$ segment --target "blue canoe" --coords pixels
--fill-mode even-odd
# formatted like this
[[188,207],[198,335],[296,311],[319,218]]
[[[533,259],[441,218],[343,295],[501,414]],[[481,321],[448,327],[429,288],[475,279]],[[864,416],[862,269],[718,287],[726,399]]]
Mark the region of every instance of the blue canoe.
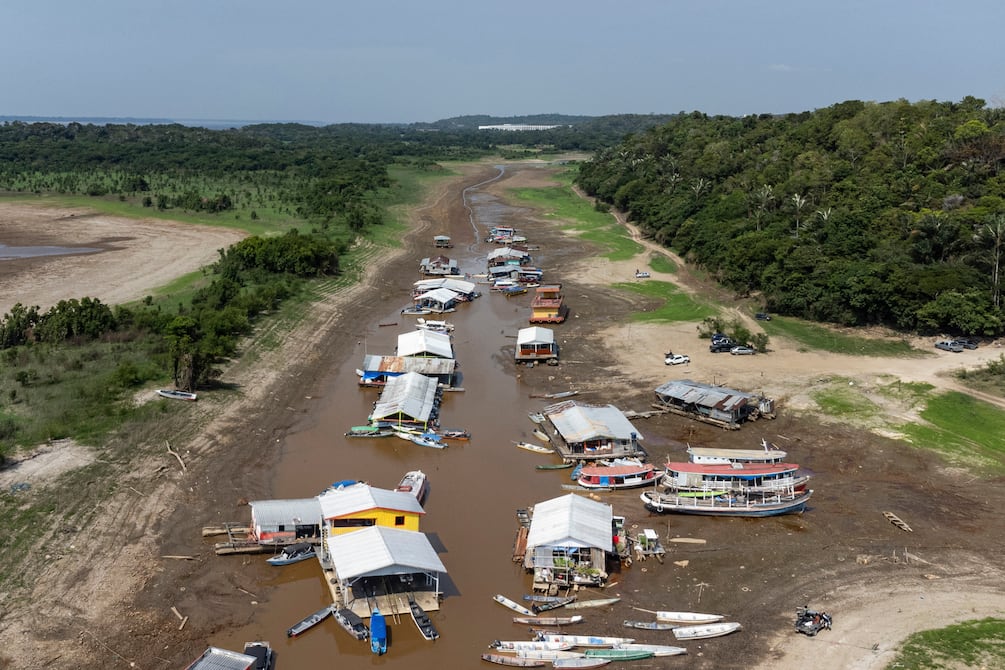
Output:
[[386,622],[384,617],[376,607],[372,613],[370,623],[370,634],[371,648],[372,652],[379,655],[383,655],[387,650],[387,631]]

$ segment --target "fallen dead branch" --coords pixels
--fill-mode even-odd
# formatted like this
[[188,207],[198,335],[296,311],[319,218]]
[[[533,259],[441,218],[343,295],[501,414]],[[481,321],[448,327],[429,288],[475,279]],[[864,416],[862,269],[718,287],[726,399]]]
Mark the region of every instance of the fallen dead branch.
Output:
[[178,453],[171,449],[169,442],[166,442],[167,452],[175,457],[178,461],[181,466],[183,472],[187,471],[186,465]]

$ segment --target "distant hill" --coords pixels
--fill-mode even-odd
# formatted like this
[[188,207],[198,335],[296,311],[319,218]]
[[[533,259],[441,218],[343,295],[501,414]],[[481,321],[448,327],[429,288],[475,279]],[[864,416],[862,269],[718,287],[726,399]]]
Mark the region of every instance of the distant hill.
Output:
[[294,123],[321,127],[324,123],[308,121],[281,121],[267,122],[248,120],[210,119],[185,119],[130,117],[81,117],[0,115],[0,123],[14,122],[33,123],[51,123],[64,124],[75,123],[100,126],[107,125],[179,125],[217,130],[222,129],[240,128],[245,126],[266,123]]

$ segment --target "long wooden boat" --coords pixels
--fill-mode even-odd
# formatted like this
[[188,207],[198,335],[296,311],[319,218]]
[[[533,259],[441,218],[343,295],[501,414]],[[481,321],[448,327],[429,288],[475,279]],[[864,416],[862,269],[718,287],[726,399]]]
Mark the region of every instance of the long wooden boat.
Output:
[[462,429],[454,429],[444,428],[440,430],[439,435],[444,439],[460,441],[467,441],[471,439],[471,434],[469,431]]
[[612,659],[600,658],[590,658],[585,656],[581,658],[570,658],[556,659],[552,662],[553,668],[575,668],[579,669],[590,668],[596,668],[604,666],[610,663]]
[[492,597],[498,603],[522,615],[531,617],[535,616],[535,612],[525,607],[501,594],[498,594]]
[[539,650],[564,651],[572,649],[572,645],[567,643],[549,642],[537,640],[515,640],[511,641],[495,640],[488,647],[502,651]]
[[360,438],[378,438],[395,436],[396,432],[392,429],[387,427],[367,425],[362,425],[358,426],[352,426],[349,430],[344,433],[345,437]]
[[481,660],[501,665],[516,667],[545,667],[548,663],[543,660],[517,657],[501,654],[487,653],[481,654]]
[[332,606],[329,605],[306,617],[287,630],[288,637],[295,637],[305,632],[320,623],[332,613]]
[[653,621],[641,621],[625,620],[623,623],[624,626],[629,628],[649,630],[659,630],[664,631],[673,629],[675,625],[669,622]]
[[521,597],[526,601],[542,603],[558,602],[564,600],[566,596],[535,594],[525,594]]
[[403,492],[408,493],[416,498],[420,504],[423,502],[428,488],[428,479],[425,473],[420,470],[414,470],[405,473],[395,490],[399,492]]
[[617,645],[633,643],[635,640],[631,638],[612,636],[604,636],[572,635],[540,630],[536,632],[536,637],[539,641],[567,644],[573,647],[613,647]]
[[545,454],[553,453],[553,449],[531,443],[519,441],[514,444],[519,448],[536,453]]
[[441,441],[439,436],[432,433],[427,433],[416,432],[409,430],[395,430],[396,436],[404,440],[409,441],[420,446],[439,449],[443,449],[447,446]]
[[387,644],[388,638],[386,621],[384,615],[380,612],[378,608],[374,608],[371,615],[370,622],[370,636],[371,650],[374,654],[383,655],[387,650]]
[[663,622],[694,625],[712,623],[723,620],[723,615],[692,612],[666,611],[656,611],[656,618],[658,622]]
[[753,517],[766,517],[803,512],[814,491],[810,489],[803,492],[789,495],[736,495],[728,493],[703,497],[687,497],[652,490],[643,492],[639,497],[647,509],[659,513],[672,513],[712,516]]
[[656,469],[652,464],[639,462],[635,464],[605,465],[589,465],[582,468],[576,482],[584,488],[624,489],[644,486],[653,484],[657,477]]
[[196,401],[198,397],[196,393],[189,392],[173,389],[158,389],[156,392],[159,396],[170,399],[174,399],[190,401]]
[[574,615],[572,616],[537,616],[533,617],[521,616],[513,617],[513,622],[521,624],[537,626],[554,626],[569,625],[583,622],[583,615]]
[[332,615],[342,628],[357,640],[366,640],[369,636],[369,629],[361,618],[353,610],[346,608],[338,608],[333,610]]
[[536,469],[541,470],[555,470],[566,469],[574,467],[575,463],[570,461],[557,464],[541,464],[536,466]]
[[521,649],[516,651],[516,657],[545,660],[550,660],[574,658],[585,658],[585,653],[572,650],[545,650]]
[[616,660],[620,661],[641,660],[654,657],[654,652],[650,650],[638,650],[619,647],[611,648],[586,649],[584,653],[589,658],[600,658],[607,659],[612,661]]
[[564,607],[576,601],[576,596],[569,596],[558,600],[547,602],[536,603],[532,608],[534,612],[539,613],[558,608]]
[[426,612],[418,604],[413,597],[409,596],[408,600],[410,611],[413,621],[416,625],[424,639],[431,641],[435,640],[439,638],[439,634]]
[[620,645],[615,648],[620,649],[652,652],[653,656],[661,657],[665,656],[682,655],[687,653],[687,649],[682,647],[666,645],[635,643]]
[[578,600],[565,606],[566,609],[573,609],[599,607],[615,604],[621,600],[620,597],[612,597],[610,598],[584,600]]
[[715,623],[691,626],[681,626],[673,629],[673,633],[678,640],[685,640],[700,639],[723,636],[741,630],[742,627],[740,623],[732,622],[718,622]]

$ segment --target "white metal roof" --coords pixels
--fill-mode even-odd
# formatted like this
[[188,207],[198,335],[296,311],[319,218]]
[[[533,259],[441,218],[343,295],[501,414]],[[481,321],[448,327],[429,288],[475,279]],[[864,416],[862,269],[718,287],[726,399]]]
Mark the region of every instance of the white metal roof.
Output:
[[631,440],[634,434],[635,439],[641,441],[643,436],[616,406],[611,405],[601,406],[580,405],[571,400],[545,408],[544,412],[564,439],[570,443],[577,443],[600,438],[609,438],[619,440]]
[[250,670],[257,659],[254,656],[210,646],[198,659],[188,666],[185,670]]
[[461,294],[470,294],[476,292],[476,286],[473,282],[447,277],[442,278],[433,278],[416,281],[414,284],[417,290],[431,290],[437,288],[446,288]]
[[379,420],[401,414],[415,421],[426,423],[430,418],[436,401],[437,380],[414,372],[408,372],[399,376],[393,377],[388,380],[370,416],[370,420]]
[[688,404],[711,408],[716,408],[730,412],[737,408],[741,407],[754,398],[752,394],[724,387],[715,386],[685,379],[668,381],[655,389],[657,395],[667,398],[673,398]]
[[327,547],[339,580],[345,581],[364,576],[407,574],[417,572],[446,572],[445,568],[425,534],[420,532],[376,526],[372,526],[357,531],[328,536]]
[[409,493],[371,487],[363,482],[353,485],[325,491],[318,497],[320,514],[326,519],[337,518],[368,510],[383,509],[424,514],[423,508],[414,495]]
[[553,344],[555,340],[554,331],[546,328],[535,326],[523,328],[518,331],[517,344],[527,344],[531,343],[540,344]]
[[249,502],[253,524],[262,527],[273,527],[281,525],[298,524],[321,524],[321,507],[316,497],[305,499],[267,500]]
[[609,551],[613,549],[612,534],[613,511],[610,505],[570,493],[564,496],[540,503],[534,506],[527,542],[528,548],[543,546],[570,547],[594,547]]
[[438,302],[444,305],[446,305],[457,300],[459,294],[452,290],[444,287],[440,287],[425,292],[418,296],[416,296],[416,300],[423,299]]
[[498,258],[522,258],[530,256],[529,252],[515,249],[511,247],[503,247],[490,251],[487,255],[487,259],[492,260]]
[[400,334],[397,341],[397,356],[412,356],[426,354],[452,359],[453,353],[450,335],[428,330],[416,330]]

